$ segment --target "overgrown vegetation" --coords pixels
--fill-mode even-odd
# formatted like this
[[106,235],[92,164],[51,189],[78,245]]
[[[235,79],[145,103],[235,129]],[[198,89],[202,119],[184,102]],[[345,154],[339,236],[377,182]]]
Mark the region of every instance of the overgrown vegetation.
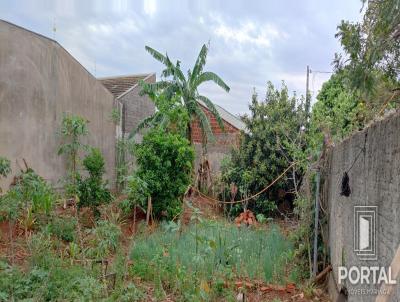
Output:
[[175,297],[180,297],[179,301],[216,301],[220,298],[232,295],[231,290],[227,284],[234,285],[235,280],[263,280],[267,282],[284,283],[288,281],[297,281],[296,272],[288,276],[285,271],[286,264],[292,260],[292,250],[290,244],[281,234],[278,227],[272,226],[270,230],[261,229],[241,228],[223,222],[213,221],[201,221],[195,223],[180,235],[178,224],[171,222],[163,224],[161,230],[149,236],[144,234],[135,240],[130,254],[134,264],[131,270],[133,275],[156,284],[156,295],[161,299],[168,293],[173,293]]
[[[14,220],[19,217],[24,213],[24,218],[30,220],[34,223],[33,219],[33,215],[37,214],[42,214],[49,215],[53,207],[56,196],[50,185],[41,177],[35,173],[32,169],[28,169],[28,171],[21,173],[17,178],[17,183],[9,190],[4,195],[0,196],[0,218]],[[25,220],[22,218],[21,222]]]
[[246,207],[255,212],[271,216],[276,208],[277,204],[285,196],[279,196],[280,191],[295,195],[301,180],[302,168],[301,164],[305,156],[305,114],[301,100],[297,99],[295,95],[290,98],[287,87],[283,84],[282,89],[275,89],[272,83],[268,83],[265,100],[259,101],[257,95],[253,95],[249,108],[251,113],[243,117],[247,132],[242,133],[239,148],[233,150],[230,160],[224,163],[222,174],[222,178],[228,188],[234,183],[238,189],[237,199],[245,198],[260,191],[294,162],[298,162],[297,166],[290,171],[269,190],[248,203],[234,205],[231,211],[235,216]]
[[[229,216],[235,216],[244,210],[251,209],[261,224],[270,221],[270,217],[277,213],[279,203],[286,201],[295,206],[291,217],[299,218],[299,226],[288,240],[275,225],[237,227],[225,221],[203,221],[199,210],[192,207],[191,223],[185,227],[175,220],[182,213],[183,195],[192,183],[194,152],[191,142],[191,125],[197,121],[203,131],[203,144],[212,138],[210,123],[201,106],[207,107],[223,129],[222,121],[213,103],[197,91],[201,84],[211,80],[227,92],[230,88],[215,73],[203,71],[209,47],[203,45],[193,69],[184,75],[179,61],[173,63],[170,58],[149,47],[145,49],[165,67],[162,80],[156,83],[142,83],[143,93],[148,95],[158,108],[155,114],[143,121],[137,130],[150,127],[144,134],[143,141],[132,148],[138,168],[132,174],[125,162],[125,154],[133,142],[125,140],[118,142],[117,171],[120,188],[126,188],[126,199],[119,204],[124,210],[123,214],[112,201],[112,196],[104,180],[105,162],[100,150],[85,145],[82,139],[88,135],[87,119],[73,115],[64,115],[60,131],[62,143],[57,154],[65,156],[68,172],[63,201],[73,200],[71,205],[61,204],[51,185],[29,168],[15,177],[15,184],[0,196],[0,219],[7,222],[9,248],[6,257],[0,259],[0,301],[30,300],[35,301],[144,301],[148,296],[148,288],[155,290],[150,294],[160,300],[172,294],[177,301],[207,301],[236,300],[234,282],[238,280],[258,280],[277,283],[296,282],[311,276],[311,243],[314,232],[314,168],[325,149],[366,125],[384,112],[397,107],[399,92],[399,6],[396,0],[362,2],[366,5],[364,20],[359,23],[341,22],[337,36],[343,46],[343,54],[335,58],[335,72],[322,88],[308,120],[301,97],[290,96],[285,85],[278,89],[268,82],[265,100],[254,94],[249,108],[251,113],[243,117],[246,127],[238,146],[222,167],[223,196],[230,196],[232,201],[249,197],[264,188],[285,171],[285,175],[268,190],[254,199],[229,207]],[[165,220],[155,232],[141,231],[132,243],[128,238],[125,219],[129,220],[134,206],[147,212],[150,200],[155,218]],[[321,232],[318,227],[319,268],[324,268],[327,253],[321,239]],[[0,157],[0,177],[6,177],[11,173],[10,160]],[[110,117],[115,124],[120,118],[119,111],[114,110]],[[89,206],[96,219],[82,209]],[[81,163],[86,171],[81,173]]]

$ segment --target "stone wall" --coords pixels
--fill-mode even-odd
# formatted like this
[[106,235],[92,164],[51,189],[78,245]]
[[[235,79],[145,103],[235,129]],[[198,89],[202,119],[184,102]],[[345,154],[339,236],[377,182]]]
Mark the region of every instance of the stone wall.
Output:
[[[349,301],[375,301],[375,295],[354,295],[354,290],[363,289],[379,289],[379,285],[353,285],[348,281],[342,285],[338,285],[338,266],[345,266],[349,268],[353,266],[379,266],[388,267],[392,260],[400,243],[400,116],[396,114],[384,120],[375,123],[364,130],[355,134],[332,149],[327,154],[327,158],[323,175],[323,204],[328,215],[329,252],[333,270],[330,275],[329,286],[330,293],[335,302],[338,290],[345,286],[349,294]],[[354,206],[377,206],[377,224],[376,232],[377,260],[363,260],[354,251]],[[348,172],[351,194],[347,197],[340,194],[342,190],[342,178],[344,172]],[[390,301],[400,301],[400,291],[397,285],[397,290]]]
[[[66,163],[63,157],[57,155],[57,150],[61,142],[60,137],[57,133],[60,127],[64,112],[79,115],[88,120],[90,134],[84,139],[84,143],[100,148],[105,158],[106,164],[106,177],[113,183],[114,179],[115,157],[115,141],[116,131],[115,126],[110,119],[114,98],[112,94],[61,46],[57,42],[4,21],[0,21],[0,155],[9,158],[12,163],[13,174],[18,172],[17,159],[21,165],[24,158],[29,166],[46,179],[59,186],[58,180],[66,175]],[[2,189],[7,188],[12,177],[0,182]]]

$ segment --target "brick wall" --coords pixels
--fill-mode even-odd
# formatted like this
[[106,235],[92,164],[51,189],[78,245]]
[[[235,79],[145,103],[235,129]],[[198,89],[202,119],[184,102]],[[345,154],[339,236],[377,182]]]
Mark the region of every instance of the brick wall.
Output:
[[[216,119],[211,113],[208,109],[200,105],[203,110],[208,118],[210,122],[212,131],[215,137],[219,142],[221,144],[231,144],[233,141],[224,139],[226,134],[239,134],[240,131],[236,128],[224,120],[223,121],[224,127],[224,131],[220,128]],[[202,143],[202,132],[198,120],[191,123],[192,129],[192,141],[195,143]]]
[[[203,110],[209,119],[211,126],[212,131],[214,135],[215,142],[208,142],[207,147],[207,157],[210,163],[212,172],[214,175],[219,173],[222,159],[228,155],[229,155],[232,149],[238,146],[239,142],[239,137],[240,131],[232,125],[224,120],[223,119],[224,127],[224,131],[220,128],[216,119],[210,112],[207,108],[201,106]],[[192,139],[195,149],[196,154],[195,165],[196,170],[201,161],[202,157],[203,150],[202,145],[202,134],[200,126],[198,121],[194,121],[191,125],[192,125]]]

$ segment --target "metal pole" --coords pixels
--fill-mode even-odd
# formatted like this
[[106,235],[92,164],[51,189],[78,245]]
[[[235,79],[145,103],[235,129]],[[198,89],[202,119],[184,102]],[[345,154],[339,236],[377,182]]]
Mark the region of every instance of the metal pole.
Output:
[[317,264],[318,250],[317,252],[318,246],[318,232],[319,212],[319,199],[320,179],[320,172],[318,168],[316,176],[316,182],[315,203],[315,211],[314,232],[314,240],[313,261],[313,276],[315,277],[317,273]]
[[309,88],[309,75],[311,72],[311,68],[310,70],[309,65],[307,65],[306,80],[306,102],[305,106],[306,116],[306,124],[308,123],[310,115],[311,103]]

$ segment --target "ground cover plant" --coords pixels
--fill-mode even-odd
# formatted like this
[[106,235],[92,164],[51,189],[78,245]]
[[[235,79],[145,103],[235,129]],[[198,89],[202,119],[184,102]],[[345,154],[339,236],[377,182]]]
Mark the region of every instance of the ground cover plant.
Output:
[[161,229],[150,235],[139,235],[132,245],[130,256],[134,264],[131,269],[132,274],[157,285],[157,294],[161,297],[172,292],[175,296],[182,297],[180,301],[194,301],[209,300],[232,296],[232,290],[227,290],[227,284],[239,280],[259,280],[263,282],[286,283],[294,280],[297,276],[288,274],[286,267],[292,256],[292,248],[290,243],[282,234],[278,226],[272,224],[269,229],[259,228],[237,227],[225,221],[215,221],[203,220],[196,222],[194,217],[193,222],[186,230],[181,231],[179,226],[172,222],[162,224]]

